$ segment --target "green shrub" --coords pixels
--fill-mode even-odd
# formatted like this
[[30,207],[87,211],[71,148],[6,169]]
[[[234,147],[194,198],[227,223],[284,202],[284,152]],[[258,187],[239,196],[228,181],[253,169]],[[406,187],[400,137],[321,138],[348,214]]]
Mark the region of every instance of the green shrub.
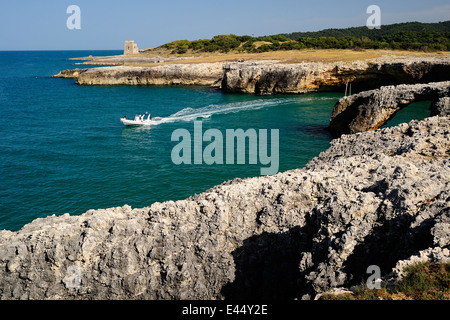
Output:
[[323,300],[450,300],[450,263],[434,263],[426,262],[412,265],[405,268],[406,276],[401,280],[390,288],[368,289],[364,283],[352,294],[347,293],[338,295],[329,294],[325,294],[320,298]]
[[[428,24],[414,22],[384,26],[380,29],[370,30],[364,27],[341,29],[331,29],[314,32],[309,32],[253,37],[247,35],[239,36],[232,34],[215,36],[211,39],[204,39],[192,41],[184,40],[174,41],[160,46],[176,53],[184,53],[191,49],[198,52],[228,52],[233,50],[251,52],[263,52],[279,50],[288,50],[309,48],[320,49],[352,49],[356,50],[369,49],[419,50],[424,51],[450,50],[450,21]],[[253,45],[257,41],[271,42],[269,44],[265,44],[258,48]]]
[[407,274],[403,280],[396,285],[393,291],[397,293],[402,292],[416,300],[445,300],[450,298],[449,294],[450,282],[450,264],[441,264],[428,262],[413,265],[405,268]]

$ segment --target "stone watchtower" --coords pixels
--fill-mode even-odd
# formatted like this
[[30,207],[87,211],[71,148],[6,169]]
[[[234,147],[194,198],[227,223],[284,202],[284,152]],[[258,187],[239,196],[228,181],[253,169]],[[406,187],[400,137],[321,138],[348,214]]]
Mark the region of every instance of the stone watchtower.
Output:
[[139,53],[139,51],[136,43],[134,43],[134,40],[129,40],[131,41],[125,41],[124,54],[125,55],[131,54],[135,54]]

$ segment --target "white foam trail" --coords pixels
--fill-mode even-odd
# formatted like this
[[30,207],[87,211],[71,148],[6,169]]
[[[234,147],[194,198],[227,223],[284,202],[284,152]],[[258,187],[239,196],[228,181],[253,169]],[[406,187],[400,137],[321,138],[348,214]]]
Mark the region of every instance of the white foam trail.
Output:
[[260,99],[251,101],[228,103],[230,104],[216,105],[208,105],[208,106],[195,109],[191,108],[185,108],[167,117],[153,117],[151,125],[158,125],[162,123],[168,123],[182,121],[191,121],[199,119],[206,119],[216,114],[226,114],[239,112],[247,110],[255,110],[270,106],[291,102],[292,102],[292,99]]

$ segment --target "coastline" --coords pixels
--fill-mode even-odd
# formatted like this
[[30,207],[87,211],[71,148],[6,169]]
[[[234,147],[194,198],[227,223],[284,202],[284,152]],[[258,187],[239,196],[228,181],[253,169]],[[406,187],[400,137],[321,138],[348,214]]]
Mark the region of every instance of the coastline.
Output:
[[[129,206],[88,211],[80,216],[62,215],[36,219],[16,232],[0,230],[0,298],[5,299],[270,299],[313,299],[326,292],[350,288],[360,283],[368,265],[376,264],[382,267],[383,281],[400,277],[405,266],[415,261],[449,262],[448,212],[450,191],[448,83],[447,78],[450,62],[448,58],[394,58],[390,57],[374,61],[282,63],[272,60],[201,63],[196,64],[173,62],[152,67],[134,66],[116,66],[60,72],[59,77],[75,77],[81,85],[165,85],[192,84],[219,87],[226,92],[269,94],[303,93],[341,89],[349,82],[366,85],[353,89],[360,92],[338,102],[335,109],[340,112],[361,108],[365,103],[339,105],[344,101],[366,97],[380,108],[391,98],[393,105],[401,105],[404,99],[391,96],[394,88],[385,85],[400,83],[406,95],[431,87],[430,80],[438,81],[444,97],[433,105],[436,116],[381,130],[371,125],[359,131],[375,130],[342,136],[332,141],[330,147],[308,163],[305,168],[291,170],[271,176],[231,180],[183,200],[152,203],[149,207],[133,209]],[[81,282],[74,286],[73,270]],[[362,111],[364,120],[372,116]],[[367,88],[377,89],[368,94]]]
[[450,1],[308,2],[297,1],[219,2],[203,1],[137,2],[6,2],[2,7],[3,39],[0,52],[0,104],[3,115],[0,165],[0,300],[18,310],[16,300],[28,300],[35,314],[38,304],[107,304],[97,309],[102,313],[136,312],[136,303],[145,308],[145,316],[179,319],[187,316],[211,318],[261,316],[275,320],[312,315],[320,317],[355,314],[344,300],[373,305],[372,313],[394,306],[402,317],[432,304],[427,310],[436,312],[436,305],[450,300]]
[[[291,170],[272,176],[232,180],[187,199],[174,202],[154,203],[149,207],[134,209],[128,206],[98,210],[90,210],[80,216],[63,215],[36,219],[17,232],[0,231],[0,283],[2,299],[261,299],[312,299],[316,295],[340,287],[348,287],[360,283],[369,264],[381,265],[383,279],[401,274],[402,268],[415,261],[449,262],[448,214],[449,180],[450,118],[436,116],[386,129],[344,136],[333,141],[329,149],[310,161],[304,169]],[[79,272],[79,286],[73,286],[73,270]]]
[[[253,94],[298,94],[312,92],[335,91],[344,91],[350,83],[353,93],[374,89],[387,85],[391,85],[436,82],[449,80],[450,68],[450,54],[404,55],[387,55],[379,53],[378,57],[362,60],[341,61],[334,53],[325,53],[322,61],[301,61],[302,53],[298,52],[296,56],[287,52],[282,59],[269,59],[271,55],[245,55],[248,59],[241,59],[228,55],[208,59],[200,57],[177,57],[169,58],[157,56],[152,57],[135,55],[130,57],[124,56],[91,58],[84,63],[99,65],[104,64],[111,64],[114,59],[120,65],[87,69],[78,68],[71,70],[64,70],[53,77],[74,78],[79,85],[136,85],[140,86],[157,85],[200,85],[218,88],[225,92]],[[148,63],[149,59],[160,62]],[[271,57],[280,58],[279,54]]]

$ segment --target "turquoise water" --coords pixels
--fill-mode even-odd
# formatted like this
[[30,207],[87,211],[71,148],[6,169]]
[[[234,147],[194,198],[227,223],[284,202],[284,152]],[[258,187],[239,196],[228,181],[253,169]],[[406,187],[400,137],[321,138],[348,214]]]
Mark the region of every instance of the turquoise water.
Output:
[[393,118],[388,121],[382,128],[395,126],[401,123],[406,123],[412,120],[412,119],[416,120],[420,120],[424,119],[430,115],[430,109],[431,101],[422,101],[413,103],[398,111]]
[[[171,149],[178,143],[171,141],[172,131],[183,127],[193,133],[193,120],[202,119],[204,131],[211,128],[219,129],[225,135],[225,129],[279,129],[279,171],[301,167],[329,146],[331,138],[325,130],[334,104],[343,94],[330,93],[295,96],[258,96],[222,93],[214,89],[198,87],[173,87],[77,86],[72,79],[50,78],[61,70],[76,67],[66,58],[93,55],[111,55],[121,52],[72,52],[57,51],[53,52],[0,52],[0,106],[2,113],[0,128],[0,173],[2,180],[0,187],[0,229],[17,230],[35,218],[67,213],[80,214],[90,209],[108,208],[127,204],[136,207],[147,206],[156,201],[178,200],[203,191],[226,180],[260,175],[261,164],[196,165],[172,164]],[[150,127],[133,128],[125,127],[118,120],[124,115],[132,117],[139,112],[150,112],[153,117],[161,117],[160,123]]]

